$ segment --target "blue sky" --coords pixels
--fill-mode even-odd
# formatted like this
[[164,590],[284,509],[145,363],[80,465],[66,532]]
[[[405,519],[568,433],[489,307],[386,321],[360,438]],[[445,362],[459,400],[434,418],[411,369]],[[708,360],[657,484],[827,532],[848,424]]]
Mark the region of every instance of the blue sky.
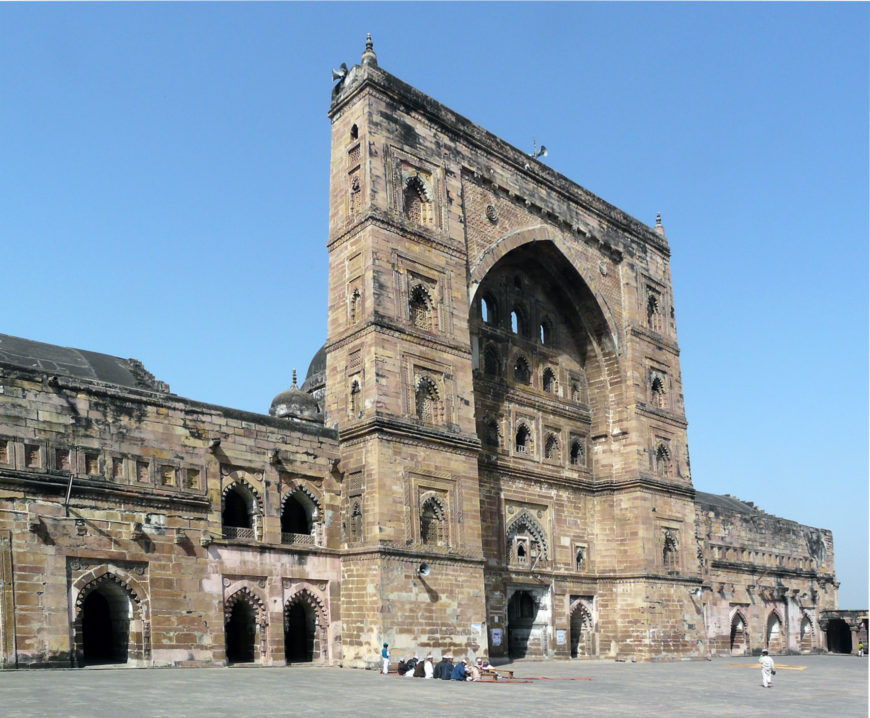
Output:
[[697,490],[736,495],[778,515],[834,530],[841,607],[868,606],[868,16],[866,4],[566,4],[279,4],[0,4],[0,234],[3,250],[2,333],[138,359],[182,396],[263,413],[326,338],[330,68],[359,61],[366,32],[372,32],[381,66],[522,149],[531,151],[533,138],[549,147],[547,164],[650,225],[660,211],[669,237],[694,481]]

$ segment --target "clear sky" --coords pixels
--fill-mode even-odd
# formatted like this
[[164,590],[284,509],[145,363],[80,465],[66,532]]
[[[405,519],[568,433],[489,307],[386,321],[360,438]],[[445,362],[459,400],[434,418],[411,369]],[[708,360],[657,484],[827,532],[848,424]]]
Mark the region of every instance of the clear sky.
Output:
[[0,4],[0,237],[2,241],[2,333],[138,359],[178,395],[262,413],[324,342],[326,324],[330,68],[359,62],[366,32],[372,32],[381,66],[515,145],[531,152],[533,139],[548,146],[550,166],[650,225],[660,211],[669,238],[694,483],[698,490],[736,495],[778,515],[833,530],[842,608],[868,607],[868,45],[870,9],[866,4],[567,4],[278,4]]

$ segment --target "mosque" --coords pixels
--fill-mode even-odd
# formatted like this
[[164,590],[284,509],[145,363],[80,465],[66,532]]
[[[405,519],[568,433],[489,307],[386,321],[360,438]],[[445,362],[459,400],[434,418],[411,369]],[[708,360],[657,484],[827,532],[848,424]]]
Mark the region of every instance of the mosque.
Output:
[[839,650],[861,630],[861,617],[838,613],[832,532],[769,515],[748,501],[696,491],[690,465],[668,242],[661,220],[648,226],[380,68],[370,38],[359,64],[337,72],[329,109],[331,128],[328,335],[301,382],[278,394],[262,415],[178,397],[138,361],[0,334],[0,666],[186,666],[312,662],[357,667],[377,666],[380,646],[388,641],[395,655],[424,651],[470,656],[658,660],[710,656]]

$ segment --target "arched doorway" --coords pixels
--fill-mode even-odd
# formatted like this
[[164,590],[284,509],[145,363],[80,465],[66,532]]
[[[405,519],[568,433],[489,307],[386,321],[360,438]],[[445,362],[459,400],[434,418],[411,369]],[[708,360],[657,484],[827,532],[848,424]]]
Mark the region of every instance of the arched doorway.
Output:
[[768,618],[766,634],[766,646],[770,653],[777,654],[785,652],[785,641],[782,621],[774,611]]
[[836,618],[829,621],[826,631],[828,650],[833,653],[841,653],[848,654],[852,652],[852,638],[850,628],[844,619]]
[[813,628],[811,620],[808,616],[804,616],[800,625],[800,653],[811,653],[813,646]]
[[287,663],[302,662],[310,662],[314,660],[317,628],[317,616],[313,608],[304,599],[298,599],[288,604],[285,610],[284,625],[285,658]]
[[741,614],[735,613],[731,621],[730,636],[730,647],[731,655],[736,656],[740,656],[748,654],[749,650],[748,629],[747,625]]
[[122,588],[111,582],[103,582],[86,596],[81,607],[82,655],[84,665],[127,663],[130,635],[130,625],[131,607],[130,600]]
[[255,661],[255,647],[257,630],[256,621],[256,612],[249,602],[243,599],[235,600],[231,609],[229,619],[225,625],[226,645],[226,654],[228,663],[246,663]]
[[570,616],[570,654],[572,658],[594,655],[592,640],[592,624],[591,617],[583,604],[579,603],[574,606]]
[[538,610],[537,603],[529,591],[521,590],[515,592],[511,598],[508,605],[509,653],[511,658],[524,658],[529,650],[529,641]]

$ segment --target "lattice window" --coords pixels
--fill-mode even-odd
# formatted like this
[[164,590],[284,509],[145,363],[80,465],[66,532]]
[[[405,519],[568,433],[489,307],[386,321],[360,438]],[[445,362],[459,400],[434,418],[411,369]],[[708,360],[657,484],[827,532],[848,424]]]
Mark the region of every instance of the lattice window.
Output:
[[661,299],[658,293],[650,289],[648,293],[646,310],[647,312],[647,324],[650,329],[661,334],[663,327],[663,312],[661,303]]
[[559,452],[560,448],[558,438],[556,435],[551,433],[547,437],[544,449],[545,459],[552,460],[559,460]]
[[433,315],[432,301],[428,291],[423,285],[417,284],[411,291],[409,302],[409,315],[411,323],[420,329],[429,330],[433,329],[432,313]]
[[421,540],[423,544],[434,545],[443,545],[446,541],[446,512],[443,503],[435,497],[431,497],[422,504],[420,515],[420,522]]
[[415,392],[415,408],[417,418],[427,423],[440,423],[442,420],[442,404],[439,393],[434,381],[429,376],[423,376],[418,380]]
[[672,467],[671,454],[668,446],[661,442],[656,448],[655,457],[655,470],[658,475],[667,477],[671,475]]
[[524,384],[529,384],[531,379],[531,370],[527,359],[523,356],[518,356],[514,365],[514,378],[517,383]]
[[552,369],[548,367],[544,371],[542,379],[542,386],[544,391],[548,393],[554,394],[558,392],[558,385],[555,373]]
[[660,408],[666,408],[666,396],[663,378],[659,375],[653,375],[651,383],[651,397],[653,406]]
[[407,218],[413,222],[423,225],[431,225],[434,217],[433,205],[423,181],[418,177],[413,177],[407,183],[403,194],[404,208],[404,212]]

